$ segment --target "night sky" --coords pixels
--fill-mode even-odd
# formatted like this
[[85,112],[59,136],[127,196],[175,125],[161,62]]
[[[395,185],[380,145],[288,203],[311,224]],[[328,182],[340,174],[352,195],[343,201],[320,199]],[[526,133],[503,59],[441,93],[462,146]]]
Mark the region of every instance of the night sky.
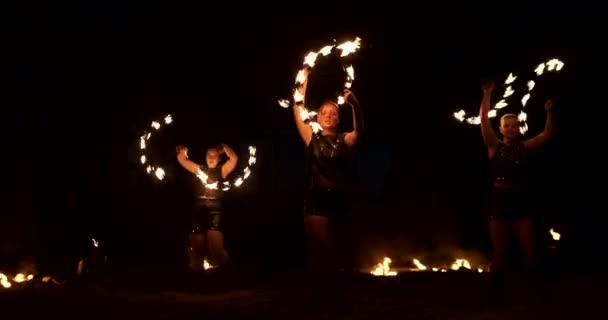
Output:
[[[547,97],[555,97],[558,132],[553,141],[535,157],[535,192],[544,223],[561,228],[572,256],[605,256],[601,235],[603,214],[603,140],[595,120],[604,122],[596,113],[603,110],[603,66],[597,62],[605,55],[601,38],[601,17],[520,14],[515,16],[425,14],[363,15],[351,9],[338,19],[333,16],[216,14],[199,7],[91,5],[59,8],[43,5],[36,10],[21,5],[12,8],[18,18],[6,22],[2,34],[5,56],[1,62],[4,166],[1,250],[7,258],[38,254],[52,258],[76,255],[92,236],[102,240],[120,266],[172,256],[174,265],[183,253],[193,178],[175,162],[174,147],[179,143],[190,145],[192,158],[202,161],[205,148],[225,141],[245,157],[247,144],[258,146],[258,164],[249,183],[229,194],[227,246],[239,263],[252,265],[285,259],[284,264],[303,264],[305,251],[301,209],[305,175],[304,148],[294,126],[291,111],[279,107],[276,99],[289,97],[293,80],[305,54],[330,42],[362,37],[362,49],[353,59],[356,75],[353,88],[364,109],[369,131],[356,154],[354,169],[357,195],[353,213],[363,260],[370,261],[383,254],[402,257],[461,249],[485,254],[489,248],[482,209],[487,184],[485,153],[479,127],[455,122],[451,113],[463,108],[470,114],[477,113],[481,96],[479,81],[490,78],[501,84],[509,72],[529,74],[537,64],[555,56],[566,63],[563,72],[540,83],[528,105],[530,135],[542,131],[544,120],[542,105]],[[169,113],[174,117],[174,126],[162,132],[151,145],[155,156],[166,164],[168,176],[162,183],[145,174],[138,162],[137,140],[151,122]],[[311,75],[311,85],[333,84],[328,66],[326,77]]]

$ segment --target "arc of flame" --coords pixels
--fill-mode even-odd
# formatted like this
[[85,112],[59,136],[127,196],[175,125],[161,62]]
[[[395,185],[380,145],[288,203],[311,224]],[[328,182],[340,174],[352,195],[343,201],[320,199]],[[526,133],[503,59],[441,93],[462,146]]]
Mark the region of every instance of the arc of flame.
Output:
[[[560,72],[565,64],[560,59],[553,58],[546,62],[539,64],[534,70],[537,76],[541,76],[545,70],[555,72]],[[513,95],[514,91],[511,85],[518,77],[510,73],[504,83],[508,86],[503,95],[503,99],[495,105],[491,111],[490,109],[489,118],[491,112],[495,112],[496,109],[501,109],[507,106],[508,104],[504,98],[507,98]],[[471,117],[466,117],[466,113],[463,109],[453,113],[453,117],[460,122],[466,122],[475,125],[480,125],[480,120],[479,116]],[[530,95],[535,86],[535,82],[531,80],[527,82],[528,89],[528,93],[522,97],[521,102],[522,104],[522,108],[525,107],[530,98]],[[519,130],[522,135],[528,131],[527,116],[522,110],[523,115],[524,121],[520,120],[521,124],[520,125]]]
[[[352,41],[347,41],[338,45],[329,45],[323,46],[320,50],[309,52],[304,58],[303,67],[297,74],[295,80],[295,85],[301,85],[305,79],[305,72],[306,68],[312,69],[316,65],[316,61],[320,56],[328,56],[335,48],[341,51],[340,57],[346,57],[360,49],[361,43],[361,38],[357,37]],[[312,119],[312,113],[307,110],[305,106],[299,106],[302,119],[310,125],[314,133],[317,133],[322,130],[321,126]],[[355,78],[353,65],[350,65],[344,69],[347,74],[346,80],[344,84],[344,88],[351,88],[353,82]],[[296,87],[293,93],[293,100],[296,106],[304,100],[304,97]],[[291,106],[289,101],[285,99],[279,99],[278,104],[285,109]],[[342,95],[336,98],[338,105],[343,105],[345,102]]]
[[[145,132],[139,139],[139,147],[141,152],[140,159],[140,164],[145,165],[150,161],[146,155],[147,145],[146,141],[150,139],[152,134],[151,132]],[[148,165],[145,167],[146,173],[151,174],[153,173],[155,177],[159,180],[163,180],[165,176],[165,170],[161,167],[157,167],[152,165]],[[162,128],[161,122],[162,122],[166,125],[170,125],[173,121],[172,115],[169,114],[164,117],[162,121],[156,121],[156,120],[151,122],[151,127],[157,131]]]

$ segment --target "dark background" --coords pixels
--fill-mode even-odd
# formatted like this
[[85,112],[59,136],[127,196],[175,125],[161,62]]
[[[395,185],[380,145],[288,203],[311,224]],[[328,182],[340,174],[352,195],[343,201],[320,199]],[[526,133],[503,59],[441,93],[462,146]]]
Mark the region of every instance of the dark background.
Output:
[[[365,110],[369,132],[358,151],[355,164],[357,195],[353,213],[363,263],[371,264],[385,254],[402,259],[437,254],[459,255],[463,249],[469,258],[489,252],[482,208],[487,185],[485,152],[478,126],[457,123],[451,113],[464,107],[470,115],[477,112],[480,99],[479,80],[491,78],[502,84],[508,72],[530,73],[537,64],[555,56],[565,62],[564,71],[539,83],[528,106],[530,136],[541,131],[544,123],[543,100],[554,96],[559,131],[552,142],[535,158],[535,192],[546,229],[553,225],[561,230],[566,255],[593,262],[605,256],[602,191],[604,186],[602,123],[604,76],[601,16],[532,12],[509,15],[498,10],[439,13],[432,11],[385,14],[390,8],[366,11],[362,6],[318,16],[283,13],[255,15],[218,9],[164,4],[90,4],[57,6],[44,3],[10,6],[13,19],[3,21],[2,97],[3,175],[0,263],[37,258],[46,261],[68,261],[87,247],[92,236],[102,241],[116,267],[178,267],[183,261],[193,179],[174,161],[174,144],[188,143],[193,158],[202,161],[204,148],[223,141],[239,151],[244,160],[247,144],[258,147],[258,161],[250,182],[229,194],[226,235],[228,248],[239,265],[284,268],[304,265],[305,250],[301,208],[305,176],[304,149],[293,124],[291,111],[280,108],[276,100],[289,97],[294,77],[307,51],[318,49],[335,38],[340,42],[359,35],[364,43],[354,59],[356,78],[353,88]],[[172,113],[175,123],[150,141],[155,157],[166,164],[168,175],[163,183],[146,174],[139,163],[138,138],[153,121]],[[313,74],[311,83],[333,82]]]

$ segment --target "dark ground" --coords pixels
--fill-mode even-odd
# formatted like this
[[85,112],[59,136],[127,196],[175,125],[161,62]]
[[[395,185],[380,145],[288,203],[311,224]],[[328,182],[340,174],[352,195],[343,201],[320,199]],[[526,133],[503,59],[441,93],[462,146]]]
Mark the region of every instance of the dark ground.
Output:
[[[301,319],[372,319],[397,317],[403,319],[572,319],[601,318],[605,308],[601,301],[608,284],[604,277],[578,274],[553,275],[549,282],[549,288],[554,298],[550,303],[541,304],[530,299],[523,291],[515,292],[522,284],[511,280],[511,297],[508,304],[501,306],[492,306],[485,303],[484,290],[488,275],[465,272],[433,273],[409,272],[393,277],[376,277],[364,274],[348,276],[341,279],[342,298],[331,303],[314,303],[307,292],[308,282],[306,277],[298,273],[267,275],[262,274],[233,276],[227,285],[217,286],[213,278],[200,285],[198,290],[187,289],[188,281],[180,281],[175,274],[140,275],[136,277],[115,275],[102,284],[76,286],[72,285],[48,286],[34,282],[23,287],[0,290],[0,309],[3,313],[2,319],[32,319],[44,316],[59,319],[197,319],[209,318],[218,319],[252,318]],[[138,284],[136,279],[147,278],[146,285]]]

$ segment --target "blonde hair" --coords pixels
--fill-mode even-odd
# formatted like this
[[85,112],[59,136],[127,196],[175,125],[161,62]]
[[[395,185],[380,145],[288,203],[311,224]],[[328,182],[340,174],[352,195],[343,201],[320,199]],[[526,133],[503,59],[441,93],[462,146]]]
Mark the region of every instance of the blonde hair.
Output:
[[500,123],[504,123],[502,122],[507,119],[512,118],[518,119],[517,115],[512,113],[506,113],[508,114],[504,114],[500,119]]

